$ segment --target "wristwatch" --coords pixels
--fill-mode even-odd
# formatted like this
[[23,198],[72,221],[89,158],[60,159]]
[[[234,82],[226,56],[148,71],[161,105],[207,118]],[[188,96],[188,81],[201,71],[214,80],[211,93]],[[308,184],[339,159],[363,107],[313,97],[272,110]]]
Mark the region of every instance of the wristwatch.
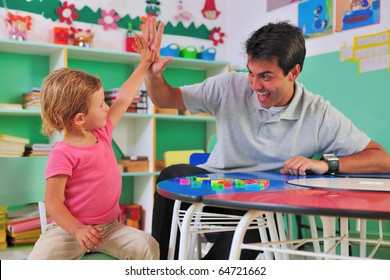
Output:
[[334,175],[339,172],[339,158],[334,155],[336,154],[325,154],[324,153],[323,158],[328,164],[328,172],[329,174]]

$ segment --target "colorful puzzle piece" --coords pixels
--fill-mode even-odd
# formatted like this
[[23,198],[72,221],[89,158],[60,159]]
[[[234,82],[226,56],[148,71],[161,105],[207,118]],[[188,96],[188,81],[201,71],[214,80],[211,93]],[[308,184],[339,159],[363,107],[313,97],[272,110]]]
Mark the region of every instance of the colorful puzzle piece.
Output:
[[226,189],[239,188],[247,190],[252,190],[254,191],[267,189],[271,181],[264,179],[241,179],[227,178],[211,179],[208,177],[189,176],[184,178],[176,178],[175,181],[178,184],[182,186],[189,186],[192,188],[197,188],[210,186],[214,190],[221,190]]

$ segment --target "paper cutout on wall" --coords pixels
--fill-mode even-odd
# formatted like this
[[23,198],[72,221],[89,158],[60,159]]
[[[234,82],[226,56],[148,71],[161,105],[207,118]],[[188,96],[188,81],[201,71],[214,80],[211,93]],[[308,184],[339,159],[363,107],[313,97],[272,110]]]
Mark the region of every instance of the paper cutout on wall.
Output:
[[[7,3],[9,9],[24,11],[41,15],[45,18],[55,21],[60,20],[60,15],[56,13],[56,9],[62,6],[62,2],[58,0],[13,0]],[[202,24],[196,27],[193,21],[186,28],[181,21],[180,21],[175,25],[170,22],[166,22],[164,32],[166,34],[191,37],[208,40],[213,40],[209,39],[211,31],[217,27],[209,28]],[[79,15],[78,19],[72,18],[72,22],[81,22],[93,24],[98,24],[98,20],[102,17],[101,14],[102,9],[98,8],[95,12],[89,6],[83,6],[80,10],[76,7],[73,11]],[[142,15],[132,18],[128,15],[122,15],[121,19],[115,23],[120,28],[127,29],[128,23],[132,23],[134,29],[140,30],[140,26],[144,23],[141,19]],[[161,2],[154,0],[147,1],[146,13],[152,15],[159,15],[160,11],[159,5]],[[5,7],[4,2],[0,0],[0,7]],[[66,2],[71,5],[77,1],[74,0]]]
[[348,61],[346,60],[357,62],[359,63],[359,73],[367,72],[372,71],[384,69],[390,69],[390,62],[389,58],[390,52],[390,30],[385,31],[378,33],[354,37],[354,42],[352,47],[348,47],[342,46],[340,53],[340,60],[343,61]]
[[338,0],[336,8],[336,32],[361,27],[368,25],[379,23],[380,13],[380,0]]
[[159,7],[160,3],[158,0],[148,0],[146,1],[147,5],[147,8],[146,6],[145,12],[146,12],[148,16],[153,16],[158,17],[160,15],[161,11]]
[[179,2],[177,6],[178,11],[176,15],[174,16],[174,20],[177,22],[181,20],[181,21],[186,22],[190,21],[192,18],[192,14],[188,11],[184,9],[184,7],[183,0],[179,0]]
[[98,19],[98,24],[103,25],[103,29],[105,30],[112,29],[118,29],[117,23],[120,19],[120,18],[117,13],[114,9],[112,9],[109,11],[101,10],[101,18]]
[[333,33],[332,27],[333,17],[333,0],[313,0],[300,3],[298,9],[298,26],[304,31],[305,38],[309,39],[331,34]]
[[220,15],[220,11],[219,11],[216,9],[215,0],[205,0],[205,3],[203,8],[201,11],[203,15],[203,17],[210,20],[214,20]]

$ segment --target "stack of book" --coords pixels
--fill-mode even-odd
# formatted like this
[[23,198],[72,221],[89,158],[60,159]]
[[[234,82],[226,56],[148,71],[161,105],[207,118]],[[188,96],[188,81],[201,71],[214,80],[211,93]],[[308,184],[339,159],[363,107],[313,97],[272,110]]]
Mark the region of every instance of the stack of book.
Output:
[[30,140],[28,138],[24,138],[10,135],[0,134],[0,157],[22,157],[25,151],[25,145],[29,143]]
[[18,110],[23,109],[22,104],[6,103],[0,103],[0,109],[9,109],[16,110],[14,109]]
[[[143,90],[139,90],[127,110],[128,113],[132,113],[147,114],[148,108],[147,95],[147,91]],[[119,91],[119,88],[114,88],[116,89],[111,89],[107,91],[105,91],[105,102],[110,106],[115,100]]]
[[6,206],[0,206],[0,250],[3,250],[7,248],[6,235]]
[[[38,239],[41,233],[41,222],[39,216],[39,211],[37,203],[29,204],[17,209],[7,210],[7,240],[10,244],[15,245],[19,245],[34,244]],[[48,217],[47,221],[49,224],[52,220]]]
[[28,92],[23,94],[23,108],[26,109],[35,109],[39,110],[40,108],[40,89],[38,88],[33,88],[32,90]]
[[53,145],[51,144],[37,144],[37,143],[30,146],[26,146],[24,156],[28,157],[39,156],[48,156],[53,147]]

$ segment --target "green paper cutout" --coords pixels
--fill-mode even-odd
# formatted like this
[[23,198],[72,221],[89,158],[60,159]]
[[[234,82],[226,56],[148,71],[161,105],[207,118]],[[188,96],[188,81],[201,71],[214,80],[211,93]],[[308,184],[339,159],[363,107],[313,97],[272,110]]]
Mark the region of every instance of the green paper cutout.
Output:
[[[61,16],[55,12],[57,7],[62,7],[62,2],[58,0],[32,0],[28,2],[25,0],[12,0],[7,2],[7,6],[9,9],[22,11],[41,15],[45,18],[49,19],[56,22]],[[166,34],[191,37],[196,38],[209,40],[210,30],[203,24],[196,28],[194,22],[193,22],[186,28],[180,20],[179,23],[175,26],[170,22],[166,22],[164,30]],[[72,20],[75,22],[81,22],[94,24],[98,24],[98,19],[101,19],[101,11],[100,7],[95,13],[89,6],[85,6],[80,10],[74,9],[74,12],[78,13],[80,17],[76,20]],[[140,16],[138,16],[133,19],[128,15],[126,15],[117,22],[119,28],[127,29],[128,23],[131,22],[135,30],[140,30],[140,25],[143,24]],[[4,7],[4,2],[0,0],[0,7]],[[72,2],[68,0],[68,4],[72,4]]]

